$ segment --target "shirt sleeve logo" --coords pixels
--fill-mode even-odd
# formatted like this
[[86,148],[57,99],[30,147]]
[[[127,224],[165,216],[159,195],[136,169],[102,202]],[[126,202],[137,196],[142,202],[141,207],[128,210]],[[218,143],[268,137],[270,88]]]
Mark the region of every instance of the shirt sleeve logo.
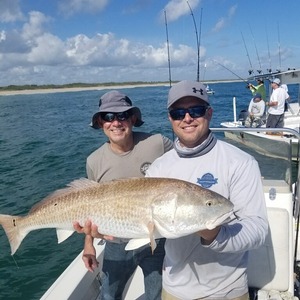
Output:
[[140,172],[144,175],[145,175],[148,168],[150,167],[151,163],[149,162],[145,162],[141,165],[140,170]]

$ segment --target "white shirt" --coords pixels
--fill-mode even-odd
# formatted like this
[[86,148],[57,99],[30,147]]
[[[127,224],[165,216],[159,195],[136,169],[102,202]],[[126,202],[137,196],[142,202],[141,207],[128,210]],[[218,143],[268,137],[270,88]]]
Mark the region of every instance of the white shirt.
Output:
[[265,109],[265,102],[262,100],[258,102],[255,102],[253,98],[252,98],[249,104],[248,111],[254,115],[254,117],[262,117],[264,113]]
[[284,113],[284,110],[285,100],[289,98],[289,96],[285,89],[279,87],[275,89],[274,89],[270,98],[270,102],[277,102],[279,103],[275,106],[270,106],[267,113],[275,115],[280,115]]
[[268,231],[268,226],[265,203],[260,171],[256,160],[251,156],[237,148],[225,142],[218,140],[215,146],[207,153],[201,156],[186,158],[179,157],[177,152],[173,149],[154,161],[147,171],[145,176],[152,177],[163,177],[183,179],[214,191],[231,200],[234,205],[234,212],[238,219],[234,220],[227,224],[223,225],[216,239],[208,246],[203,246],[199,235],[195,234],[176,239],[167,239],[165,246],[166,251],[163,274],[163,288],[169,293],[180,299],[195,299],[205,297],[210,297],[224,299],[228,297],[233,298],[240,296],[248,292],[246,269],[247,263],[247,251],[263,244]]

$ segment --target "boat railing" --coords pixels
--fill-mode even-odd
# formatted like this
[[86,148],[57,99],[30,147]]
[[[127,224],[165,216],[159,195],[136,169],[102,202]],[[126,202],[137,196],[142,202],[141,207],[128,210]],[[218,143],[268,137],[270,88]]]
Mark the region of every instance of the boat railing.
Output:
[[223,132],[227,131],[232,132],[261,132],[280,133],[287,133],[293,136],[299,140],[300,140],[300,134],[298,131],[291,128],[284,128],[286,127],[280,128],[272,128],[256,127],[256,128],[240,126],[241,127],[233,127],[227,128],[223,127],[217,128],[210,128],[211,131],[216,132]]
[[[298,219],[300,214],[299,215],[300,209],[300,170],[299,166],[300,154],[300,134],[298,131],[291,128],[263,128],[261,127],[255,128],[240,126],[242,127],[232,127],[228,128],[223,127],[217,128],[211,128],[209,129],[213,132],[256,132],[267,133],[267,132],[274,133],[284,133],[294,137],[294,138],[298,140],[299,148],[299,150],[297,162],[298,165],[297,170],[297,177],[294,183],[290,182],[292,191],[293,190],[294,212],[294,217]],[[293,188],[292,186],[293,183]]]

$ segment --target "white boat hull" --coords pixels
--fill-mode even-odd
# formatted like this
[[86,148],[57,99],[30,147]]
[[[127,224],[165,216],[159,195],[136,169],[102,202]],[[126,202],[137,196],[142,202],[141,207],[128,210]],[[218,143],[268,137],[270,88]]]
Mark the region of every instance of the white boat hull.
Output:
[[[268,132],[264,131],[265,126],[253,130],[245,127],[243,121],[244,120],[237,120],[236,115],[236,100],[234,97],[233,103],[234,117],[234,121],[228,122],[222,122],[221,126],[225,128],[239,128],[241,131],[224,131],[225,138],[226,137],[253,149],[261,154],[288,160],[291,156],[293,160],[297,160],[300,152],[298,138],[293,133],[299,133],[300,119],[300,110],[298,103],[293,103],[289,105],[289,110],[285,112],[284,121],[284,128],[268,129]],[[273,130],[276,133],[271,134]]]
[[[42,297],[41,300],[65,299],[72,300],[91,300],[100,299],[101,279],[101,270],[102,266],[104,245],[98,245],[99,240],[95,240],[95,246],[97,253],[97,259],[99,263],[98,269],[93,274],[86,269],[82,260],[82,251],[78,255],[68,267],[57,279]],[[141,269],[139,266],[128,283],[124,291],[123,296],[123,300],[144,300],[144,287],[143,274]]]
[[[293,160],[297,160],[299,155],[299,146],[298,139],[289,137],[282,135],[271,134],[269,135],[262,131],[253,131],[249,132],[245,131],[243,132],[231,131],[225,131],[224,133],[225,137],[235,141],[236,142],[253,149],[259,153],[265,155],[272,157],[283,159],[289,159],[291,156]],[[233,122],[225,122],[220,125],[227,128],[237,128]],[[289,133],[286,134],[289,135]]]

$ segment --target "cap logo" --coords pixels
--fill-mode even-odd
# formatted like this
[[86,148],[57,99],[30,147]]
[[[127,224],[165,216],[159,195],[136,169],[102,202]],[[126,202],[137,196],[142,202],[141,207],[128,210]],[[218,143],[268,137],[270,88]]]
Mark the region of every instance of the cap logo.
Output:
[[192,88],[194,93],[199,92],[202,96],[203,94],[203,89],[200,89],[198,90],[194,87]]

